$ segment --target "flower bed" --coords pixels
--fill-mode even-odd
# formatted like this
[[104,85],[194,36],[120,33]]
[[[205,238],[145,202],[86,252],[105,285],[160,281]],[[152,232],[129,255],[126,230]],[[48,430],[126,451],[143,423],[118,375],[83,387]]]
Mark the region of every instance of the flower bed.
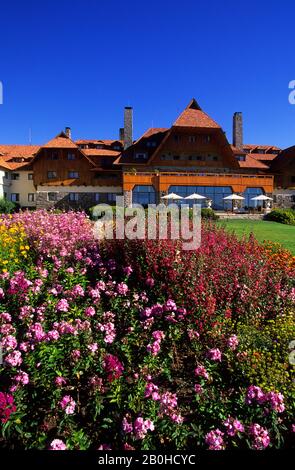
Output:
[[4,363],[1,368],[0,417],[2,436],[0,442],[1,448],[49,449],[174,449],[203,448],[208,449],[291,447],[294,410],[294,371],[288,360],[290,340],[295,339],[294,304],[294,267],[290,260],[280,261],[253,240],[240,242],[234,237],[209,225],[204,227],[202,248],[196,252],[182,252],[176,241],[154,242],[109,242],[99,247],[94,242],[88,219],[82,214],[52,214],[37,212],[14,215],[13,222],[23,223],[31,250],[32,262],[22,269],[0,275],[0,318]]

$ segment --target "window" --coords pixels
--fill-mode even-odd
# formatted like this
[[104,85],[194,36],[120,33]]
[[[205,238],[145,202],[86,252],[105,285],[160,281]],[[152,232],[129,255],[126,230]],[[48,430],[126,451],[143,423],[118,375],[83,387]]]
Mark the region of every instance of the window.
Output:
[[79,201],[79,193],[69,193],[69,199],[72,203],[73,202]]
[[[203,206],[205,206],[207,198],[212,200],[212,208],[216,210],[223,210],[230,205],[225,202],[223,198],[231,194],[232,194],[232,188],[228,186],[170,186],[168,193],[175,193],[184,198],[194,193],[198,194],[205,197],[206,199],[198,200],[188,200],[182,201],[180,200],[179,204],[183,203],[191,205],[196,204],[200,204]],[[174,199],[173,203],[177,202]]]
[[47,178],[50,179],[54,179],[58,176],[57,175],[56,171],[48,171],[47,174]]
[[196,136],[189,136],[189,138],[188,139],[190,143],[195,143],[196,141]]
[[138,160],[143,160],[147,159],[147,154],[145,153],[136,153],[135,155],[135,159]]
[[12,193],[11,196],[11,201],[14,202],[19,202],[19,193]]
[[68,178],[77,178],[75,179],[79,178],[79,173],[76,171],[69,171],[68,174]]
[[28,173],[28,180],[33,180],[33,173]]
[[100,200],[100,193],[95,193],[94,197],[95,201],[95,202],[99,202]]
[[28,193],[28,202],[34,202],[35,200],[35,194],[33,193]]
[[51,152],[48,156],[48,159],[51,160],[57,160],[59,159],[58,154],[58,152],[57,151],[53,151],[55,152]]
[[11,178],[13,180],[19,180],[20,178],[20,177],[19,173],[12,173]]
[[173,160],[180,160],[180,156],[176,155],[177,156],[173,156]]
[[57,197],[58,193],[56,192],[48,192],[47,197],[47,198],[49,202],[53,202],[57,201]]
[[218,156],[213,156],[213,161],[218,161]]
[[211,141],[211,136],[209,135],[204,135],[202,138],[203,142],[206,143],[210,143]]
[[181,140],[181,136],[176,134],[177,135],[173,135],[175,136],[173,137],[175,142],[180,142]]
[[136,203],[144,205],[151,204],[155,204],[156,202],[156,195],[155,188],[151,185],[136,185],[133,190],[132,193],[132,199],[133,203]]
[[76,157],[74,153],[68,153],[67,155],[67,159],[70,160],[75,160]]
[[6,178],[4,179],[9,179],[9,174],[6,170],[4,177]]
[[147,147],[156,147],[156,142],[152,141],[148,141],[146,144]]
[[248,187],[244,193],[243,192],[243,196],[245,199],[243,202],[243,206],[248,207],[256,207],[260,205],[261,207],[261,201],[253,201],[252,198],[260,195],[264,194],[262,188]]

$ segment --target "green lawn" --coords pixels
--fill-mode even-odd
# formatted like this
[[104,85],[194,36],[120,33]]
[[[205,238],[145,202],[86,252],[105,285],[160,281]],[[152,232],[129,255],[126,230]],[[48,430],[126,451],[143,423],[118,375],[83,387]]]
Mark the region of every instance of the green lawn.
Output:
[[227,230],[234,231],[238,236],[249,235],[252,231],[256,239],[260,242],[266,241],[279,242],[286,248],[292,252],[295,256],[295,226],[291,226],[269,221],[255,220],[222,220],[217,223],[224,226],[225,226]]

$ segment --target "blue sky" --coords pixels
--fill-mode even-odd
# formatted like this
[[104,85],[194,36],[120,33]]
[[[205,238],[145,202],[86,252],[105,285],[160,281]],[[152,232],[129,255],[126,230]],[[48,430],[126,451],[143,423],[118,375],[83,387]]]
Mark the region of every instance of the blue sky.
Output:
[[4,90],[4,103],[0,107],[0,143],[29,143],[29,128],[32,128],[33,143],[44,143],[66,126],[71,126],[74,138],[118,138],[118,129],[123,123],[123,109],[126,104],[134,106],[134,133],[137,138],[148,126],[165,127],[170,125],[192,97],[196,98],[204,110],[222,126],[231,141],[232,117],[233,111],[242,111],[244,115],[244,139],[246,143],[274,144],[284,147],[295,145],[295,106],[288,103],[289,82],[295,79],[294,42],[295,1],[226,0],[205,2],[194,0],[171,1],[165,0],[97,0],[1,1],[0,56],[0,77]]

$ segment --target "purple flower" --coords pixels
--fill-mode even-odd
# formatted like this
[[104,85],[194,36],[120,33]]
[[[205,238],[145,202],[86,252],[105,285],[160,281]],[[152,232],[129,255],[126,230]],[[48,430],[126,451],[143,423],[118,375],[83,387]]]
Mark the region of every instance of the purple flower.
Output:
[[15,337],[11,335],[7,335],[9,336],[4,337],[1,342],[1,346],[6,350],[8,351],[12,351],[12,350],[16,349],[17,345],[17,341]]
[[124,416],[122,423],[122,427],[123,431],[127,434],[132,432],[133,430],[133,426],[131,422],[125,417]]
[[224,433],[222,432],[218,429],[215,429],[206,434],[205,439],[206,444],[208,445],[210,450],[223,450],[225,447],[223,439]]
[[129,290],[127,285],[126,284],[122,282],[117,285],[117,292],[121,295],[126,295],[128,291]]
[[244,432],[244,427],[240,421],[235,419],[231,417],[229,417],[225,420],[224,424],[225,428],[226,426],[227,434],[232,437],[236,435],[239,432]]
[[61,376],[59,376],[55,378],[55,384],[59,387],[61,387],[66,384],[66,379],[63,377]]
[[145,420],[141,417],[137,417],[134,423],[134,427],[135,439],[138,439],[143,440],[147,434],[148,430],[153,431],[155,430],[153,422],[149,419]]
[[246,394],[246,398],[245,400],[246,404],[250,404],[254,403],[263,404],[265,401],[266,397],[264,393],[261,388],[257,386],[252,385],[248,387]]
[[19,371],[17,375],[14,378],[14,380],[18,383],[22,384],[23,385],[27,385],[29,382],[29,375],[27,373],[23,371]]
[[252,448],[256,450],[262,450],[268,447],[270,443],[270,439],[267,430],[258,424],[254,423],[250,425],[249,429],[249,433],[252,438]]

